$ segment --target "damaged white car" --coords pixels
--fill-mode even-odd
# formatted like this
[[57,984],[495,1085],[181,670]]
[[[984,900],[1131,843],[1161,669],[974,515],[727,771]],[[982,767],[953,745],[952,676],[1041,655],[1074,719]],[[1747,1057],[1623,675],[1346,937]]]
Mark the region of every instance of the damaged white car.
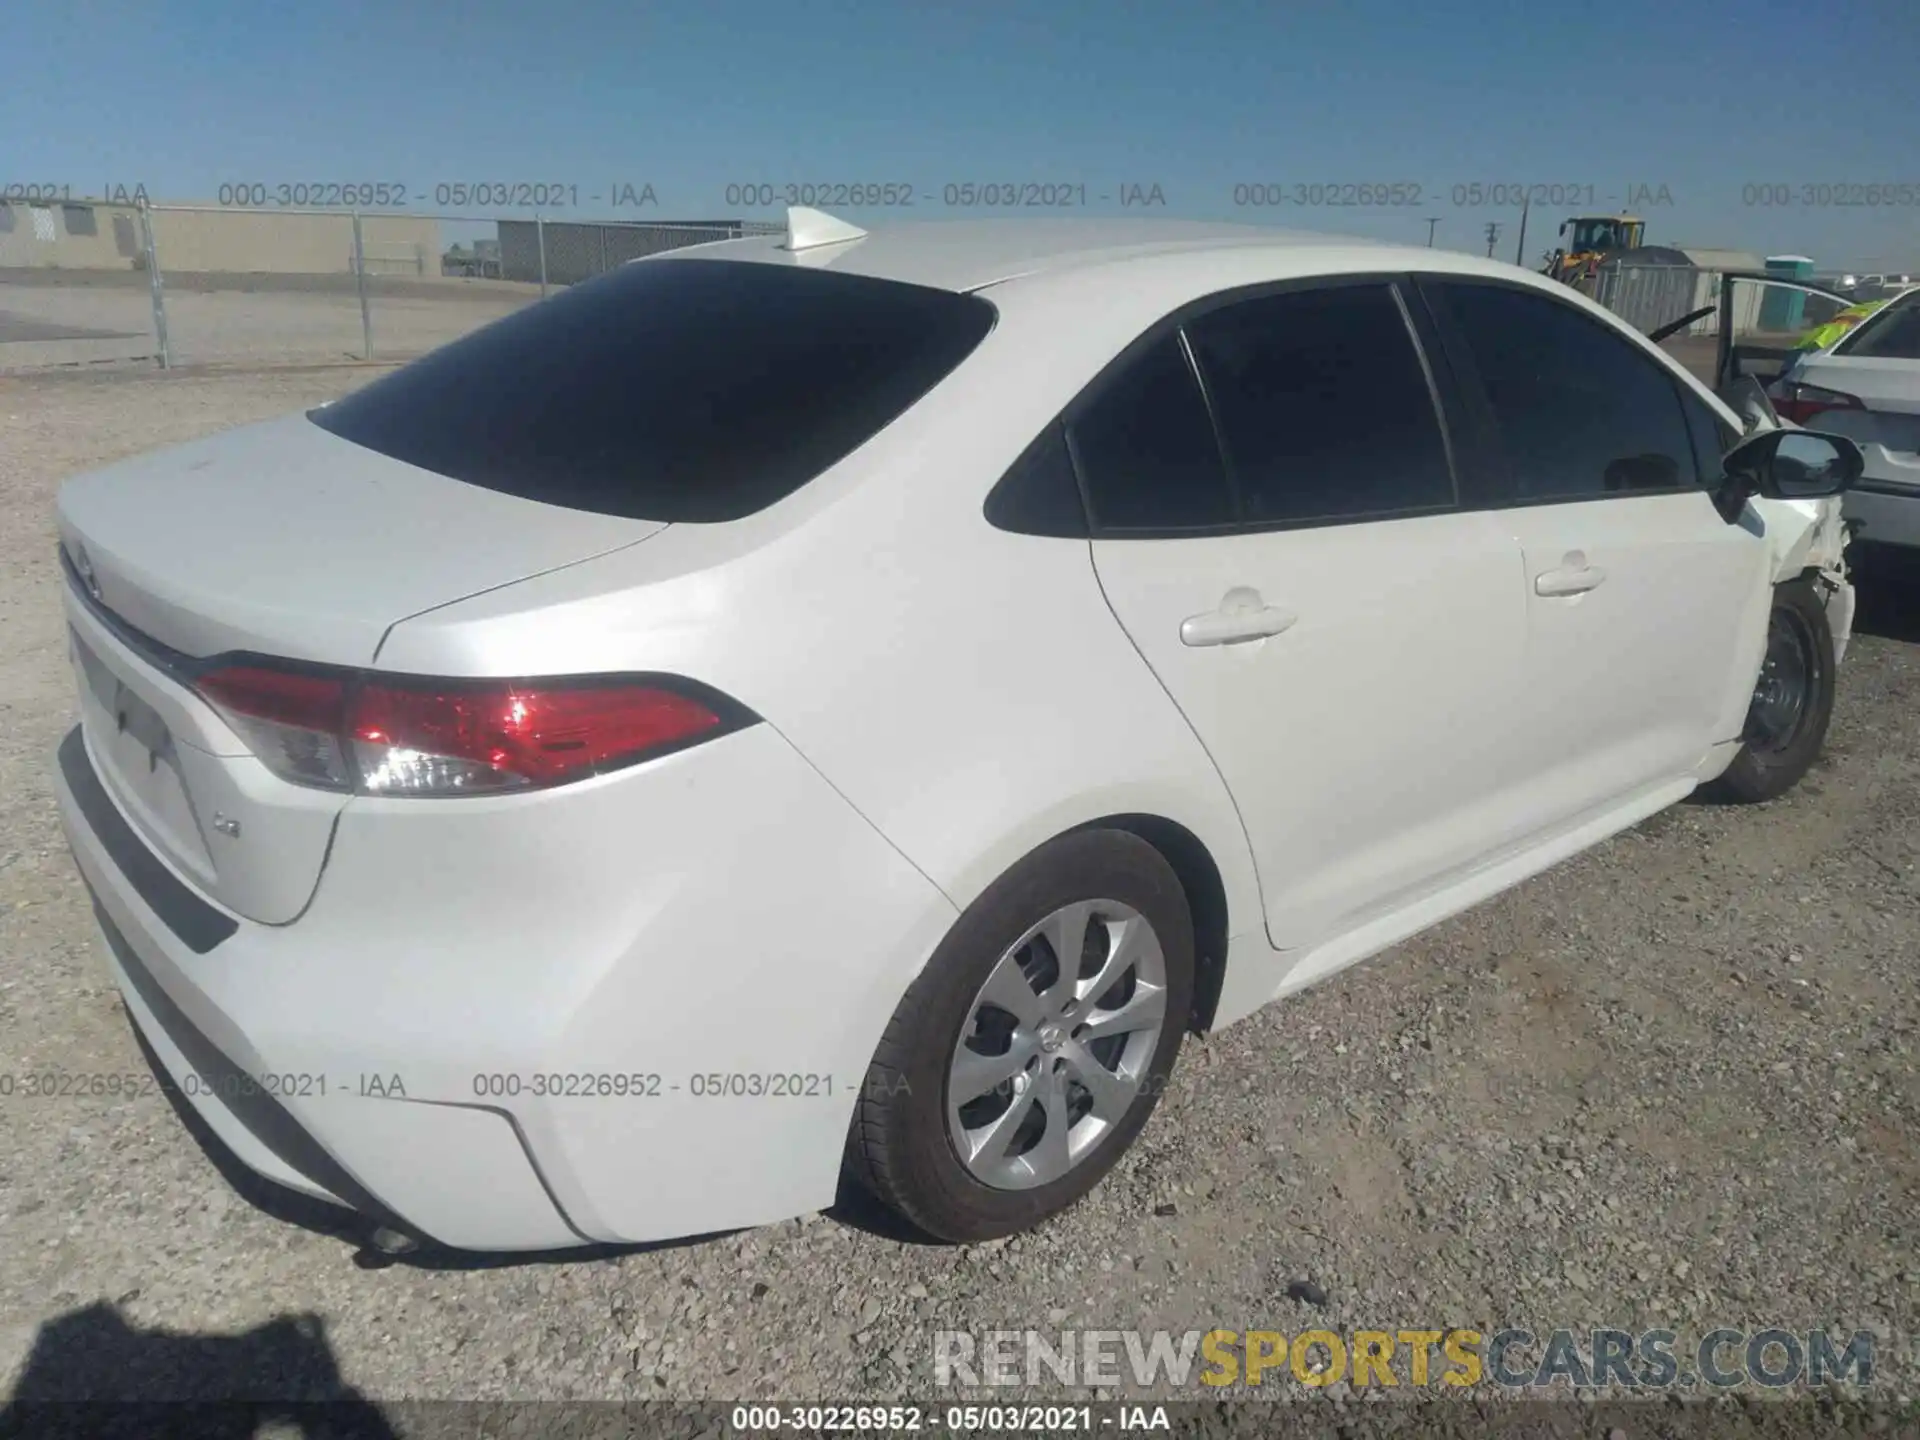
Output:
[[216,1135],[263,1176],[372,1216],[387,1243],[517,1250],[651,1240],[773,1221],[830,1204],[850,1179],[935,1236],[970,1241],[1036,1225],[1094,1187],[1148,1122],[1186,1032],[1229,1023],[1532,875],[1710,783],[1733,800],[1766,800],[1793,785],[1820,751],[1851,616],[1837,497],[1861,469],[1853,443],[1742,417],[1617,318],[1541,276],[1461,254],[1242,227],[1105,221],[960,222],[865,232],[800,211],[788,231],[650,257],[515,314],[330,406],[122,464],[70,482],[58,504],[81,721],[59,750],[60,809],[130,1015]]

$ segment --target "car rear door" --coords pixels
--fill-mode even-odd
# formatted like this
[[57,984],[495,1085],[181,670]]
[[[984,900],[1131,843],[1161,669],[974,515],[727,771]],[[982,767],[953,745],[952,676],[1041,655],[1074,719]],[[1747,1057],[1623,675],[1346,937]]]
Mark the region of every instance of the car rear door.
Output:
[[1381,278],[1291,287],[1220,303],[1142,338],[1068,413],[1068,435],[1094,524],[1094,564],[1111,608],[1214,759],[1238,805],[1255,857],[1272,944],[1283,949],[1310,944],[1392,909],[1513,837],[1521,822],[1508,768],[1508,725],[1525,633],[1517,548],[1496,518],[1461,491],[1450,464],[1442,411],[1397,284]]
[[1492,462],[1504,469],[1515,496],[1502,518],[1523,552],[1527,636],[1522,681],[1510,729],[1511,757],[1550,824],[1560,826],[1691,774],[1712,744],[1735,738],[1765,632],[1769,575],[1766,543],[1749,528],[1722,520],[1705,482],[1717,475],[1717,448],[1705,431],[1717,417],[1691,390],[1685,396],[1711,418],[1690,425],[1681,382],[1661,360],[1591,311],[1542,288],[1465,277],[1427,277],[1421,282],[1468,392]]

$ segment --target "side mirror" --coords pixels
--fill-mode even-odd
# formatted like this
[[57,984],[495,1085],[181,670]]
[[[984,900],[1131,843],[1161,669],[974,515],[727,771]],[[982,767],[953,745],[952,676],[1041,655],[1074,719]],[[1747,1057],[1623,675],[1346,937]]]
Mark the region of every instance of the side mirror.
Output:
[[1732,522],[1750,495],[1779,500],[1819,499],[1841,494],[1855,482],[1864,470],[1864,458],[1857,444],[1847,437],[1797,429],[1770,429],[1748,437],[1725,455],[1723,462],[1728,479],[1717,500],[1722,514]]

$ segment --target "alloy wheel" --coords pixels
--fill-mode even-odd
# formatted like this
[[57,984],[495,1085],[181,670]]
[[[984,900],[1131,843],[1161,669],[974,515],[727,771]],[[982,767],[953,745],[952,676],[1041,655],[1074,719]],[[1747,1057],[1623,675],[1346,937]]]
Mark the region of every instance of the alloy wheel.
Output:
[[1140,1091],[1166,1025],[1166,961],[1158,938],[1143,915],[1116,900],[1089,900],[1058,908],[1004,951],[976,995],[949,1062],[946,1102],[950,1135],[958,1157],[974,1179],[998,1190],[1026,1189],[1056,1181],[1086,1159],[1127,1115]]

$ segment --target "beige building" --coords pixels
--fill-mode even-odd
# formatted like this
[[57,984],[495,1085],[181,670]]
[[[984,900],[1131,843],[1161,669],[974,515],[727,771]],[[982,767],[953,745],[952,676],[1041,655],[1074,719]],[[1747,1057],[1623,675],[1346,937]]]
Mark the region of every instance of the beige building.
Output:
[[[216,272],[221,273],[352,274],[354,266],[353,220],[348,214],[214,208],[156,209],[152,213],[157,261],[162,273]],[[0,267],[127,270],[144,268],[144,244],[139,213],[133,206],[92,202],[36,203],[0,200]],[[435,219],[369,213],[360,219],[367,274],[434,276],[440,275],[440,226]]]
[[69,203],[31,203],[20,200],[0,201],[0,268],[134,269],[140,252],[138,218],[132,207]]

